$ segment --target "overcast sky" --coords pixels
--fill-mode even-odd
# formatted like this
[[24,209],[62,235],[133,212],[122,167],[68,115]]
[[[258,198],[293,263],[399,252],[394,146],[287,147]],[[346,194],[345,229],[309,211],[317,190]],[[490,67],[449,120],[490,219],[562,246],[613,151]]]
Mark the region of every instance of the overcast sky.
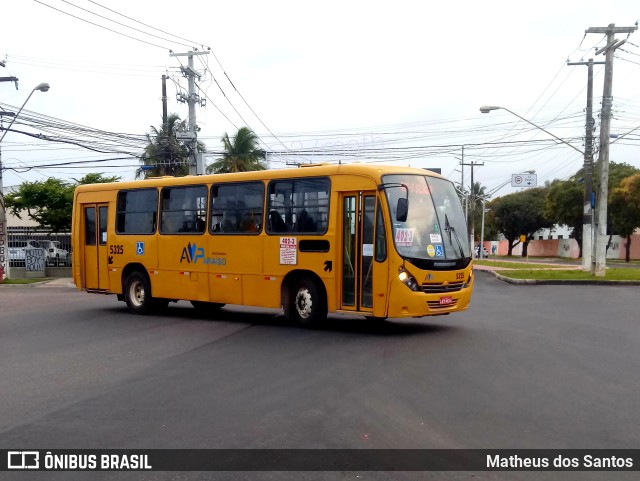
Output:
[[[465,161],[485,164],[474,169],[475,179],[492,189],[509,180],[512,174],[535,168],[539,183],[573,174],[583,163],[580,153],[564,144],[554,145],[550,136],[502,110],[481,115],[479,107],[486,104],[506,107],[583,150],[587,67],[566,65],[566,61],[604,60],[602,55],[594,57],[595,48],[604,46],[604,35],[584,33],[590,27],[633,26],[640,18],[638,1],[560,1],[356,2],[208,1],[174,2],[158,1],[20,0],[3,5],[0,35],[0,57],[6,64],[0,75],[19,77],[19,91],[9,82],[0,83],[0,103],[8,110],[21,105],[35,86],[44,81],[52,85],[48,93],[34,92],[25,109],[70,124],[139,137],[161,123],[161,77],[164,72],[173,78],[168,84],[169,110],[187,118],[187,106],[176,102],[176,94],[188,87],[179,70],[187,57],[170,57],[169,52],[212,49],[212,54],[196,59],[196,67],[203,75],[198,84],[209,100],[197,113],[200,136],[210,151],[220,150],[220,136],[246,124],[258,134],[267,150],[290,153],[270,156],[273,168],[283,168],[287,161],[373,161],[421,167],[441,167],[444,175],[460,183],[459,161],[464,144]],[[133,179],[135,157],[86,166],[41,167],[73,161],[128,157],[121,154],[101,153],[9,132],[2,144],[4,165],[4,186],[49,177],[71,178],[98,171]],[[624,134],[640,126],[640,33],[636,31],[618,51],[614,66],[614,133]],[[640,129],[611,146],[611,159],[640,166]],[[595,66],[594,115],[598,124],[603,75],[602,66]],[[19,118],[13,128],[38,134],[48,132],[20,124]],[[323,156],[308,153],[296,158],[289,151],[320,150]],[[91,11],[142,31],[136,31],[87,12]],[[122,151],[141,153],[133,141]],[[469,184],[470,168],[465,167],[465,184]],[[68,136],[83,137],[75,128]],[[100,26],[134,37],[119,35]]]

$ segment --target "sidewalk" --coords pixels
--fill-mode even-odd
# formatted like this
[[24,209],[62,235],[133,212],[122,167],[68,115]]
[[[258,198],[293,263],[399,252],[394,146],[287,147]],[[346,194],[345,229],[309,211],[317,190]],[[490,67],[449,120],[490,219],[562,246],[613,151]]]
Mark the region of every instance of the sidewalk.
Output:
[[72,278],[57,278],[52,280],[43,282],[37,284],[41,287],[67,287],[76,288]]
[[44,280],[39,282],[35,282],[27,284],[12,284],[0,283],[0,289],[9,288],[29,288],[52,287],[62,287],[75,288],[72,278],[56,278],[54,279]]

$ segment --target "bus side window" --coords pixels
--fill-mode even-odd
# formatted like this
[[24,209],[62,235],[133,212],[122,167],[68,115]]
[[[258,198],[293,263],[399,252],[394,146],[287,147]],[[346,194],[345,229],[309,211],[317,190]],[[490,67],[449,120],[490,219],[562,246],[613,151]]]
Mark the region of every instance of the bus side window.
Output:
[[116,234],[154,234],[156,227],[156,220],[158,201],[158,191],[154,188],[145,188],[143,189],[136,189],[119,191],[117,201],[116,224]]
[[[269,183],[267,203],[270,216],[267,230],[268,234],[276,234],[285,231],[320,235],[326,233],[329,207],[330,182],[328,178],[320,177],[301,178],[274,180]],[[274,212],[280,216],[280,220],[275,218]]]
[[183,234],[204,233],[206,224],[203,219],[206,214],[206,206],[207,190],[205,185],[195,185],[193,186],[187,186],[165,187],[162,190],[161,203],[162,208],[160,214],[160,230],[161,234]]
[[213,185],[211,189],[211,233],[218,234],[259,234],[263,224],[264,186],[262,182],[250,181],[252,182],[223,183]]

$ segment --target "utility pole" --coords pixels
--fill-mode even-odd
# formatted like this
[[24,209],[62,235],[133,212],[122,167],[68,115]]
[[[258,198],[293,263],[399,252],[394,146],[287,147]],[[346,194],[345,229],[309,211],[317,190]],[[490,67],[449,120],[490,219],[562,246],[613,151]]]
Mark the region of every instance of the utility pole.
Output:
[[464,166],[469,164],[464,164],[464,144],[461,148],[461,157],[460,162],[461,168],[460,173],[461,171],[461,177],[460,192],[464,198],[464,210],[465,222],[469,223],[468,222],[468,196],[465,192],[464,177]]
[[596,225],[597,223],[594,275],[600,277],[605,276],[606,268],[607,217],[609,158],[609,143],[612,101],[613,62],[615,50],[626,42],[626,40],[617,41],[614,37],[616,33],[625,33],[629,34],[638,29],[637,24],[633,27],[615,27],[615,24],[609,24],[608,27],[594,27],[587,29],[585,33],[607,34],[606,46],[596,51],[596,55],[605,52],[605,72],[602,103],[598,166],[600,175],[598,193],[596,197]]
[[195,175],[202,174],[201,163],[201,155],[198,155],[197,148],[197,132],[198,130],[196,122],[196,103],[203,105],[205,101],[196,93],[195,82],[195,78],[201,76],[196,73],[194,65],[194,55],[208,55],[209,51],[190,51],[186,53],[169,53],[172,57],[188,56],[188,68],[181,67],[182,72],[188,79],[188,96],[186,100],[188,105],[189,111],[188,127],[189,131],[187,142],[190,151],[189,162],[189,175]]
[[589,273],[593,267],[593,212],[593,141],[594,121],[592,116],[593,104],[593,65],[605,64],[605,62],[594,62],[592,58],[586,62],[568,62],[567,65],[586,65],[588,69],[587,100],[586,117],[586,129],[584,159],[584,191],[583,214],[582,249],[582,270]]
[[476,163],[472,162],[465,164],[463,160],[461,164],[463,167],[467,165],[471,167],[471,185],[469,194],[470,212],[470,246],[473,253],[475,240],[474,223],[475,197],[473,189],[474,189],[474,166],[483,166],[485,163]]
[[162,161],[164,165],[161,170],[161,175],[166,175],[164,170],[170,163],[170,159],[168,155],[169,151],[168,147],[170,135],[168,131],[168,121],[167,98],[166,84],[167,76],[162,74],[162,95],[163,117],[162,115],[163,123],[163,134],[164,136],[163,141],[165,144],[163,147],[163,155]]
[[168,120],[167,99],[167,95],[166,84],[167,76],[162,74],[162,93],[163,115],[163,127],[166,134],[168,129]]
[[[0,283],[5,275],[8,279],[9,273],[10,263],[8,251],[8,237],[6,217],[6,211],[5,200],[3,190],[3,176],[2,157],[2,153],[0,149],[0,272]],[[0,112],[0,119],[2,118],[2,114],[6,112]]]
[[[8,231],[6,217],[6,209],[4,195],[3,191],[4,187],[3,182],[3,172],[1,146],[0,144],[0,268],[3,272],[0,275],[0,283],[2,280],[2,276],[9,277],[10,263],[8,247]],[[17,90],[18,82],[18,78],[14,77],[0,77],[0,82],[5,82],[10,81],[15,82],[16,88]],[[4,115],[11,116],[15,116],[15,112],[8,112],[4,111],[0,111],[0,122]],[[4,63],[0,61],[0,66],[5,67]]]

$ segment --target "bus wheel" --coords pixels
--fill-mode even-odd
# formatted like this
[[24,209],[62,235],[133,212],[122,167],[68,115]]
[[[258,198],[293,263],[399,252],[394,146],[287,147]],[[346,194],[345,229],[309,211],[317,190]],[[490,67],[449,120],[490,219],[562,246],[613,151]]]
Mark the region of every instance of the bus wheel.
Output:
[[126,279],[124,293],[127,306],[130,312],[134,314],[145,314],[151,311],[154,306],[153,300],[151,294],[150,284],[145,275],[137,271],[130,274]]
[[289,298],[289,305],[286,312],[290,319],[305,326],[316,326],[322,323],[326,319],[327,313],[327,306],[326,301],[321,291],[316,282],[306,277],[301,277],[294,285]]

